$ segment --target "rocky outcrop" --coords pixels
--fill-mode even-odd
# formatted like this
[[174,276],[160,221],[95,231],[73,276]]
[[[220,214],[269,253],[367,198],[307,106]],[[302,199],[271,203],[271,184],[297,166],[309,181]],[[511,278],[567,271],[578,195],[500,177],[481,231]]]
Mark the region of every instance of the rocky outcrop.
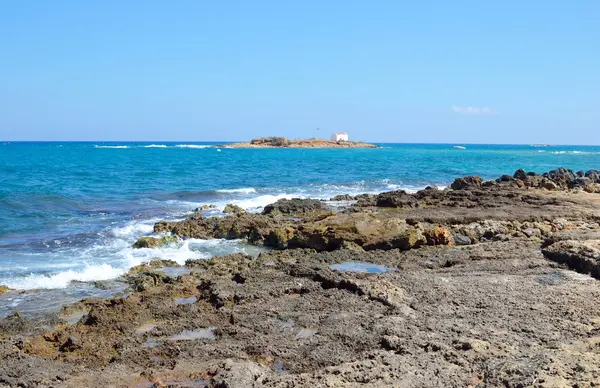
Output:
[[458,178],[452,183],[450,187],[454,190],[460,190],[470,188],[477,188],[482,186],[483,180],[480,176],[467,176],[462,178]]
[[306,199],[295,198],[291,199],[281,199],[274,203],[266,206],[261,214],[270,214],[274,213],[291,214],[326,211],[327,208],[322,201],[311,199]]
[[150,237],[142,237],[136,241],[133,245],[134,248],[156,248],[175,243],[179,240],[174,236],[165,236],[160,238]]
[[233,143],[220,145],[220,147],[237,148],[379,148],[379,146],[369,143],[350,141],[338,141],[338,142],[315,138],[302,140],[292,140],[282,137],[265,137],[253,139],[249,142]]
[[[120,280],[129,284],[126,296],[86,299],[65,308],[60,315],[26,316],[16,313],[0,320],[0,386],[247,386],[284,387],[307,386],[505,387],[596,386],[600,372],[599,338],[600,305],[592,302],[600,293],[600,282],[572,270],[600,278],[600,196],[585,190],[596,179],[592,173],[560,171],[544,176],[518,171],[511,176],[483,183],[476,179],[463,179],[455,189],[428,189],[412,194],[396,191],[375,196],[366,194],[336,213],[307,202],[284,203],[265,214],[240,213],[208,218],[197,212],[181,222],[158,222],[154,230],[178,237],[215,238],[240,238],[279,249],[263,251],[257,258],[239,253],[203,260],[188,260],[177,276],[167,276],[160,266],[177,266],[170,260],[155,260],[134,268]],[[147,247],[160,243],[159,237],[143,242]]]
[[578,272],[590,275],[600,280],[600,240],[587,240],[583,241],[569,240],[563,240],[555,243],[543,249],[543,254],[548,258],[559,263],[564,263],[570,268]]
[[227,204],[224,209],[223,212],[223,213],[228,214],[233,214],[244,213],[245,211],[244,209],[239,206],[232,204]]
[[519,169],[512,175],[503,175],[494,181],[489,181],[483,182],[480,177],[470,176],[456,179],[450,187],[454,190],[475,189],[482,187],[493,187],[498,185],[519,188],[541,188],[552,191],[574,189],[580,188],[585,190],[587,188],[588,192],[596,192],[596,183],[600,183],[600,175],[597,170],[591,170],[584,172],[575,173],[571,170],[563,168],[559,168],[540,175],[533,172],[527,172],[523,169]]
[[418,200],[412,195],[408,194],[402,190],[397,191],[387,192],[380,194],[375,197],[375,205],[379,207],[404,208],[418,207]]

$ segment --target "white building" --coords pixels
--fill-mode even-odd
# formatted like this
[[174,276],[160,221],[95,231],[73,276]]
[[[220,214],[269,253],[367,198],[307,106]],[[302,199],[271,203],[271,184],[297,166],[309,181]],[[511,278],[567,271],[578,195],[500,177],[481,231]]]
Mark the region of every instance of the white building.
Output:
[[331,140],[336,142],[341,141],[348,141],[349,139],[348,134],[345,132],[336,132],[332,134],[331,139]]

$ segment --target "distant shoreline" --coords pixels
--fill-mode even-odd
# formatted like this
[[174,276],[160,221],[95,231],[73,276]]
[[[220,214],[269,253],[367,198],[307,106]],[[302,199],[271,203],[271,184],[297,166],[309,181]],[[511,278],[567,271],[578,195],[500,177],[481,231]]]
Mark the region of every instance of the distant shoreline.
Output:
[[292,140],[282,137],[253,138],[250,142],[229,143],[221,145],[224,147],[233,148],[380,148],[379,146],[370,143],[351,141],[334,141],[314,138],[310,139]]

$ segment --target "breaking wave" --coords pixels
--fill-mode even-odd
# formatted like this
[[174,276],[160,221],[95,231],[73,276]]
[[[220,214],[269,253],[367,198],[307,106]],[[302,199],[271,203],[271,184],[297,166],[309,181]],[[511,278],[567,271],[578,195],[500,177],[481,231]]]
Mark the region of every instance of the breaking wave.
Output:
[[216,192],[223,193],[232,193],[247,194],[256,193],[256,189],[255,189],[251,187],[250,188],[246,188],[228,189],[224,189],[216,190]]

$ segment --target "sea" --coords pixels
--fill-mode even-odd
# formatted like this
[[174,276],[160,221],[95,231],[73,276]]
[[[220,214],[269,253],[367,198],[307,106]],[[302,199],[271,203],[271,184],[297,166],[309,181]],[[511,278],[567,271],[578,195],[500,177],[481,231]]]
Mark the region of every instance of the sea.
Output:
[[235,252],[258,253],[261,248],[236,241],[192,239],[160,249],[133,249],[132,244],[141,236],[152,235],[154,223],[160,220],[181,220],[202,205],[216,205],[215,209],[206,211],[207,216],[220,216],[226,204],[233,203],[255,213],[279,199],[292,197],[327,199],[338,194],[376,193],[401,189],[412,192],[430,185],[444,187],[461,175],[479,175],[489,180],[521,168],[539,173],[560,167],[576,170],[600,169],[600,146],[497,145],[441,144],[380,144],[378,149],[238,149],[205,142],[0,142],[0,284],[18,290],[0,295],[0,317],[17,312],[29,314],[59,309],[63,304],[87,297],[106,297],[125,290],[126,286],[118,278],[131,267],[154,258],[171,259],[182,264],[188,259],[201,259]]

